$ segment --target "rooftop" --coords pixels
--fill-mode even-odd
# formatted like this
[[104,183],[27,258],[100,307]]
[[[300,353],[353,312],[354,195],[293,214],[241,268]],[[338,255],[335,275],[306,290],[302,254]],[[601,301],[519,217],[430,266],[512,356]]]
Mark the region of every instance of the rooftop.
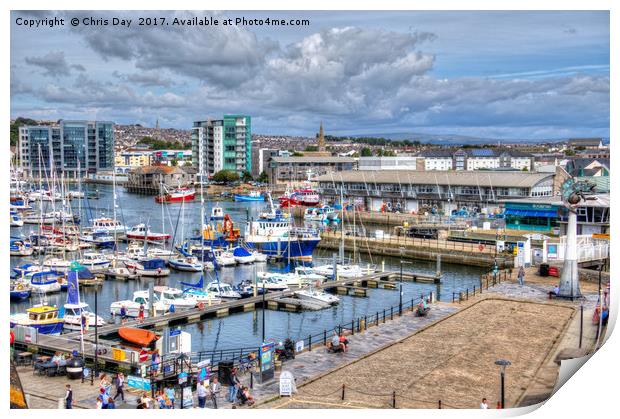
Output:
[[319,182],[340,182],[389,183],[434,184],[452,186],[458,185],[463,186],[500,187],[532,187],[545,180],[553,178],[553,173],[512,172],[500,171],[480,171],[476,172],[464,171],[421,171],[401,170],[379,171],[357,170],[350,170],[319,176],[315,179]]
[[277,163],[353,163],[357,160],[355,158],[334,156],[328,157],[327,156],[323,157],[317,156],[281,157],[271,157],[271,160]]

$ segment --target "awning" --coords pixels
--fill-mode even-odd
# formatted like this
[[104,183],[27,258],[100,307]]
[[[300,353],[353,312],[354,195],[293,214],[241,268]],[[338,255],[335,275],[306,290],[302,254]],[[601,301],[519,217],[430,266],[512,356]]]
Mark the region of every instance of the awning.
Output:
[[550,217],[552,218],[557,217],[557,210],[534,210],[510,209],[510,208],[505,210],[505,215],[529,216],[530,217]]

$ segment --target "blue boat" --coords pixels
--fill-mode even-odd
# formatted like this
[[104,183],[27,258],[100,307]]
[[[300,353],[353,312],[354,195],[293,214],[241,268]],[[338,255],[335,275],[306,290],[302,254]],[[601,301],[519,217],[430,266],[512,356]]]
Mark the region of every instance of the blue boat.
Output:
[[237,202],[261,202],[265,201],[263,196],[260,192],[256,191],[252,191],[245,195],[239,194],[234,194],[234,201]]
[[283,214],[280,210],[275,210],[270,194],[269,199],[271,211],[260,215],[257,220],[248,224],[246,228],[245,241],[250,248],[255,249],[266,255],[277,258],[290,258],[306,260],[311,260],[313,251],[321,240],[319,230],[314,228],[298,228],[291,225],[291,217]]
[[31,294],[31,289],[28,283],[24,281],[11,281],[10,297],[11,301],[22,301],[29,298]]

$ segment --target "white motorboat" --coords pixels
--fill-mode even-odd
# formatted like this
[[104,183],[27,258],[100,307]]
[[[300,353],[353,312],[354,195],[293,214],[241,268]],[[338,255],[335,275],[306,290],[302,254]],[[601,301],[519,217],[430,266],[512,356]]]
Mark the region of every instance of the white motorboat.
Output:
[[247,250],[242,247],[237,247],[233,249],[233,256],[236,262],[240,264],[242,264],[253,263],[255,260],[255,256]]
[[133,270],[138,276],[157,277],[161,277],[170,275],[170,270],[167,268],[164,260],[156,258],[157,259],[149,259],[141,261],[140,262],[136,261],[127,260],[124,262],[127,268]]
[[[140,291],[135,291],[131,300],[125,300],[113,302],[110,307],[110,311],[113,316],[120,315],[122,306],[124,306],[126,311],[126,315],[130,317],[138,317],[140,309],[140,305],[144,305],[144,317],[150,317],[151,305],[149,299],[149,292],[144,290]],[[162,315],[168,312],[169,306],[160,301],[155,293],[153,296],[153,307],[155,312],[155,316]]]
[[259,272],[257,275],[258,281],[268,280],[267,279],[277,283],[283,284],[289,287],[295,287],[299,288],[312,284],[309,280],[293,273],[285,273],[263,272]]
[[169,234],[152,232],[146,224],[140,223],[133,227],[126,233],[127,239],[134,240],[160,241],[167,241],[172,236]]
[[82,314],[83,312],[88,317],[87,324],[89,328],[94,327],[96,320],[98,328],[107,324],[103,318],[90,311],[88,304],[81,302],[77,304],[70,304],[68,303],[64,305],[64,328],[70,330],[81,330]]
[[44,261],[43,264],[44,267],[58,272],[67,272],[71,267],[71,261],[65,259],[59,258],[51,258]]
[[230,284],[222,282],[216,281],[211,281],[207,286],[206,291],[212,294],[216,297],[218,297],[224,300],[228,300],[237,299],[241,298],[241,296],[238,292],[234,290]]
[[231,252],[221,249],[213,249],[213,254],[216,262],[218,266],[233,266],[237,264],[236,260],[234,256]]
[[33,293],[50,293],[59,292],[61,289],[61,283],[59,279],[65,280],[56,272],[48,270],[43,270],[41,271],[32,271],[24,274],[24,278],[30,282],[30,286]]
[[257,288],[262,289],[266,291],[284,291],[289,289],[288,285],[273,278],[261,278],[257,280],[257,285],[256,283]]
[[257,262],[267,262],[268,256],[256,250],[252,250],[251,253],[254,257],[254,261]]
[[[364,269],[357,265],[337,264],[337,276],[341,278],[357,278],[369,273],[374,272],[374,270]],[[313,268],[313,272],[320,275],[330,278],[334,276],[334,272],[333,265],[324,265]]]
[[212,221],[219,221],[224,219],[224,213],[223,209],[218,205],[220,204],[216,204],[216,205],[212,207],[210,219]]
[[173,257],[168,259],[168,263],[171,268],[180,271],[196,272],[200,272],[204,270],[204,265],[196,257],[192,256],[183,256],[179,257]]
[[139,276],[134,272],[126,267],[113,267],[104,271],[105,276],[110,278],[117,279],[135,279]]
[[24,221],[21,216],[17,211],[10,211],[10,226],[13,227],[21,227],[24,225]]
[[169,307],[173,306],[175,310],[179,310],[188,309],[194,308],[198,303],[198,301],[190,296],[184,295],[182,290],[165,286],[154,286],[154,291],[158,293],[159,299],[162,303],[168,306],[169,310],[173,310]]
[[331,305],[339,304],[340,300],[337,296],[330,294],[322,290],[312,288],[307,289],[299,290],[294,293],[296,297],[302,300],[306,300],[315,301]]
[[10,238],[10,256],[30,256],[33,254],[34,250],[31,244],[27,239],[15,238]]
[[113,219],[107,218],[100,218],[93,220],[92,231],[104,231],[108,233],[113,235],[120,234],[126,234],[128,228],[120,223],[119,221]]
[[110,260],[100,253],[94,252],[87,252],[83,254],[83,258],[78,262],[92,272],[98,272],[105,271],[110,265]]

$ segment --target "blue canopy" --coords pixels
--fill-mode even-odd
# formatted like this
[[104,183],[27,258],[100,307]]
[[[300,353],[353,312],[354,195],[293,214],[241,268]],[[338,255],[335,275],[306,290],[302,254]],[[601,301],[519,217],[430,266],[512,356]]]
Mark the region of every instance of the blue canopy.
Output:
[[530,209],[526,210],[522,209],[513,209],[509,208],[505,210],[505,215],[529,216],[532,217],[557,217],[557,210],[536,210]]
[[251,256],[251,252],[250,254],[248,251],[241,247],[236,247],[233,251],[233,255],[237,257],[244,257]]
[[161,268],[162,269],[166,268],[166,264],[164,260],[162,259],[152,259],[142,262],[144,269],[157,269]]

